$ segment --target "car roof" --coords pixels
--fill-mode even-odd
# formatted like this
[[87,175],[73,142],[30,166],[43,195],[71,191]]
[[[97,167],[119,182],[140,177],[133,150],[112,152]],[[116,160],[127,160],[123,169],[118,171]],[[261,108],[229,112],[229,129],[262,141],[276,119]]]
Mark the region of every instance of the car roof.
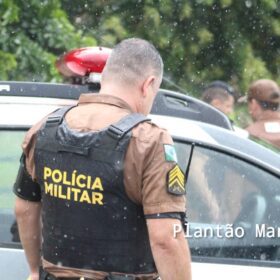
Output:
[[53,98],[47,98],[25,97],[14,97],[0,96],[0,125],[2,128],[7,126],[16,128],[20,129],[21,128],[25,129],[31,126],[35,123],[40,120],[45,116],[58,108],[70,105],[74,105],[78,102],[76,100],[72,100]]
[[[227,129],[232,130],[232,126],[230,120],[221,112],[208,104],[190,96],[178,93],[170,90],[160,89],[154,101],[151,112],[154,114],[171,116],[195,120],[213,124]],[[63,84],[47,83],[25,82],[0,82],[0,96],[5,97],[34,97],[68,99],[72,99],[77,100],[81,93],[98,93],[99,89],[99,84],[89,84],[81,85]]]
[[[279,174],[280,166],[280,156],[273,152],[250,140],[239,137],[237,134],[232,132],[227,124],[227,119],[218,111],[217,115],[215,110],[211,109],[208,113],[214,114],[214,118],[217,118],[218,122],[224,123],[224,126],[218,126],[214,120],[214,124],[203,122],[207,114],[200,113],[207,111],[208,107],[193,98],[188,97],[169,91],[161,89],[158,100],[150,116],[153,122],[167,129],[173,137],[181,138],[197,145],[207,146],[219,150],[227,151],[241,157],[269,168]],[[75,105],[81,93],[89,87],[59,84],[35,83],[24,83],[22,82],[6,84],[3,81],[0,85],[0,127],[5,128],[27,129],[28,128],[56,109],[64,106]],[[1,90],[1,85],[12,86],[15,90],[5,91]],[[92,88],[93,92],[99,90],[97,88]],[[58,96],[55,92],[60,89]],[[49,91],[52,87],[55,91]],[[191,115],[191,119],[187,118]]]
[[172,136],[178,139],[186,139],[191,143],[202,146],[212,148],[210,149],[222,150],[231,154],[244,158],[261,166],[267,166],[274,171],[280,176],[280,155],[256,143],[249,139],[240,136],[232,131],[228,130],[212,125],[200,122],[178,118],[163,116],[151,115],[152,120],[161,127],[165,128],[170,132]]

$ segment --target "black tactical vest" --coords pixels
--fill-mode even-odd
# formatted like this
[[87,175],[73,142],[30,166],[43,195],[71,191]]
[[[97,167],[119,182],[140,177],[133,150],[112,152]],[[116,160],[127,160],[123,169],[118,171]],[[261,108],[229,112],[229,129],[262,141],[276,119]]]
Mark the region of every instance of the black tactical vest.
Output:
[[148,120],[144,116],[137,114],[128,115],[115,124],[99,132],[79,132],[69,129],[64,121],[64,115],[72,107],[68,107],[57,111],[50,116],[46,123],[38,133],[35,149],[35,157],[36,175],[42,191],[43,248],[43,258],[52,263],[75,268],[105,271],[110,272],[137,273],[150,273],[156,271],[150,247],[147,229],[142,206],[134,204],[126,194],[123,179],[123,168],[125,155],[131,136],[131,129],[139,123]]

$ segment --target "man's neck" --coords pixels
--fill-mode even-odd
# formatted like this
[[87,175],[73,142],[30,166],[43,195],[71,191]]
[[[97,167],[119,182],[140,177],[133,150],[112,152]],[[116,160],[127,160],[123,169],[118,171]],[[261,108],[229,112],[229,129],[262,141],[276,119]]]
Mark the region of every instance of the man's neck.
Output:
[[[123,88],[116,87],[110,86],[102,86],[99,92],[99,94],[110,95],[117,97],[123,100],[129,105],[133,112],[138,112],[137,102],[135,98],[136,95],[136,93],[132,91],[135,91],[135,88],[134,90],[127,87],[123,89]],[[132,95],[134,95],[135,93],[135,96]]]

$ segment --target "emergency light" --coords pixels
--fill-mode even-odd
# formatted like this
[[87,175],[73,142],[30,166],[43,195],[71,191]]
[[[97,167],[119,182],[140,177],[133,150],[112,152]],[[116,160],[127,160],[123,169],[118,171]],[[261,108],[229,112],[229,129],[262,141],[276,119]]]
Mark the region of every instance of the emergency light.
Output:
[[100,47],[85,47],[83,48],[75,49],[70,51],[63,55],[58,59],[56,63],[56,67],[60,73],[66,77],[88,77],[88,82],[96,83],[100,82],[100,76],[103,70],[107,60],[112,51],[110,48]]

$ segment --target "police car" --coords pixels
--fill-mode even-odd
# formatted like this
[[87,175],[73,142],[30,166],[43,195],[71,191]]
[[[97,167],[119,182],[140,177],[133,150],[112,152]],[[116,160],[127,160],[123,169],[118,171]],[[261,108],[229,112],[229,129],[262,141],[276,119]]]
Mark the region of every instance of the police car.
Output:
[[[192,254],[193,280],[208,278],[217,280],[224,279],[246,279],[250,277],[256,280],[265,278],[278,279],[280,270],[280,155],[234,133],[230,122],[223,114],[200,101],[182,94],[160,89],[155,101],[150,117],[159,126],[167,128],[173,137],[179,164],[186,174],[187,204],[188,222],[186,236],[189,242]],[[28,268],[19,239],[13,211],[14,197],[12,190],[17,173],[21,151],[20,145],[27,130],[43,117],[56,109],[64,106],[76,104],[80,94],[86,92],[98,92],[96,68],[101,66],[106,56],[100,59],[99,63],[91,64],[91,57],[85,67],[85,57],[83,51],[95,52],[96,50],[83,49],[66,55],[59,60],[58,67],[62,73],[71,77],[78,75],[83,84],[59,84],[16,82],[0,82],[0,210],[0,271],[1,279],[10,280],[26,279],[28,275]],[[174,228],[174,234],[180,229]],[[90,80],[85,82],[85,77]]]

